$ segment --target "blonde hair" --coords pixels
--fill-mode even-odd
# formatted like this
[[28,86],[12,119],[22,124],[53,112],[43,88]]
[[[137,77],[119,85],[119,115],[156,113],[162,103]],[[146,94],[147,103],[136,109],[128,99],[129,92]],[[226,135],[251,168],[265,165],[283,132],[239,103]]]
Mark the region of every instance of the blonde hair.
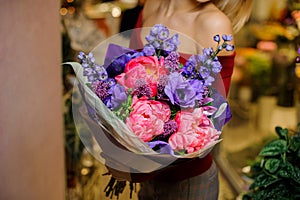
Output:
[[244,25],[248,20],[250,16],[252,10],[253,0],[212,0],[213,3],[222,11],[228,16],[232,23],[234,33],[237,33]]

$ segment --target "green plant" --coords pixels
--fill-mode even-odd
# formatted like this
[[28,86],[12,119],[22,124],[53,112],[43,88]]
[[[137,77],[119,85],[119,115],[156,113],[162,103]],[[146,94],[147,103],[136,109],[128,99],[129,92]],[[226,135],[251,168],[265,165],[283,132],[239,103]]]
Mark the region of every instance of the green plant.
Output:
[[278,138],[265,145],[261,150],[257,158],[251,168],[250,177],[255,181],[251,184],[247,193],[243,195],[243,200],[250,200],[255,199],[264,200],[268,199],[269,200],[293,200],[300,199],[300,123],[299,123],[296,131],[290,130],[280,127],[275,128]]

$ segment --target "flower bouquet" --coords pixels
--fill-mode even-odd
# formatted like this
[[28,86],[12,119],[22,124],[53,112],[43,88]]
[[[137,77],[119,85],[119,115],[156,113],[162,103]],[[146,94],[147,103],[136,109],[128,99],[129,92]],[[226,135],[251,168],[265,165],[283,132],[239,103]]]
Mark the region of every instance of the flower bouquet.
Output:
[[[84,111],[73,110],[74,120],[79,120],[85,113],[90,117],[83,117],[91,130],[90,137],[96,142],[93,147],[88,147],[95,157],[111,169],[131,173],[148,173],[166,167],[179,158],[188,158],[203,157],[208,154],[217,143],[221,141],[219,137],[223,126],[231,117],[230,110],[225,98],[221,93],[222,87],[217,82],[222,82],[219,73],[222,67],[216,55],[223,49],[233,51],[233,46],[227,43],[232,39],[230,35],[217,36],[213,38],[216,43],[216,48],[203,48],[201,54],[190,55],[186,58],[178,50],[180,43],[178,33],[171,35],[169,29],[160,23],[150,29],[149,33],[145,38],[147,42],[142,49],[133,49],[106,41],[107,48],[100,44],[97,48],[101,52],[97,55],[96,51],[86,53],[80,52],[78,56],[80,62],[71,63],[77,77],[77,82],[73,85],[78,87],[84,103]],[[104,61],[98,63],[97,59],[99,55],[103,56],[103,52],[105,52]],[[111,41],[118,41],[114,37]]]

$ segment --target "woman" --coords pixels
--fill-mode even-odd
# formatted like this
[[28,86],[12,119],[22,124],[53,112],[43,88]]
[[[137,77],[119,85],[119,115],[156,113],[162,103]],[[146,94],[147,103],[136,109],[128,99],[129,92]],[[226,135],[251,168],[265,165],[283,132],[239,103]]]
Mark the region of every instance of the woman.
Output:
[[[145,27],[151,27],[156,24],[162,24],[170,29],[186,35],[195,41],[202,47],[214,47],[215,43],[212,38],[217,34],[221,35],[226,34],[234,35],[244,24],[247,20],[251,12],[252,0],[171,0],[150,0],[145,2],[144,8],[139,17],[136,28]],[[139,192],[139,199],[160,199],[164,200],[171,199],[173,200],[177,199],[184,200],[200,199],[209,200],[218,199],[218,188],[219,190],[217,168],[210,154],[203,158],[189,159],[179,159],[176,165],[158,174],[154,179],[141,183],[141,188]],[[229,89],[231,77],[233,69],[235,53],[223,51],[219,53],[219,60],[223,67],[221,73],[227,96]],[[179,52],[187,54],[192,54],[196,53],[197,49],[190,46],[188,42],[181,40]],[[145,38],[146,31],[142,31],[140,39]]]

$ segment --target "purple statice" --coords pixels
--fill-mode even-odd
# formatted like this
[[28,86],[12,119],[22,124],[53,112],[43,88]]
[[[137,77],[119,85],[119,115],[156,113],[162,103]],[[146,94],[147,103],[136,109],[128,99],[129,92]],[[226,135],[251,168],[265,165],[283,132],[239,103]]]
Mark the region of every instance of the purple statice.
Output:
[[110,93],[109,94],[110,87],[109,83],[106,81],[96,80],[98,81],[93,82],[91,86],[92,86],[92,89],[95,94],[104,102],[107,97],[109,97]]
[[167,84],[169,80],[169,79],[167,75],[163,75],[159,77],[157,84],[157,98],[160,99],[166,99],[168,98],[165,93],[164,91],[165,87]]
[[176,122],[174,121],[176,120],[171,120],[172,119],[168,120],[168,121],[164,123],[164,133],[162,135],[163,137],[167,137],[169,136],[177,130],[178,126]]
[[180,63],[179,62],[179,54],[176,52],[172,51],[165,59],[164,61],[165,65],[165,68],[169,70],[170,72],[174,72],[179,70]]
[[115,84],[112,88],[111,103],[112,107],[110,108],[113,110],[117,110],[127,99],[127,95],[125,87],[121,85],[117,84]]
[[152,91],[149,84],[143,79],[140,79],[135,82],[135,86],[133,90],[133,94],[140,98],[140,97],[144,96],[148,96],[146,97],[151,98],[152,96]]
[[175,104],[180,106],[184,108],[194,107],[195,106],[195,102],[196,100],[200,100],[199,96],[189,82],[183,78],[180,73],[174,72],[169,75],[169,80],[165,87],[164,91],[165,93],[168,97],[171,103],[171,104],[175,105]]

